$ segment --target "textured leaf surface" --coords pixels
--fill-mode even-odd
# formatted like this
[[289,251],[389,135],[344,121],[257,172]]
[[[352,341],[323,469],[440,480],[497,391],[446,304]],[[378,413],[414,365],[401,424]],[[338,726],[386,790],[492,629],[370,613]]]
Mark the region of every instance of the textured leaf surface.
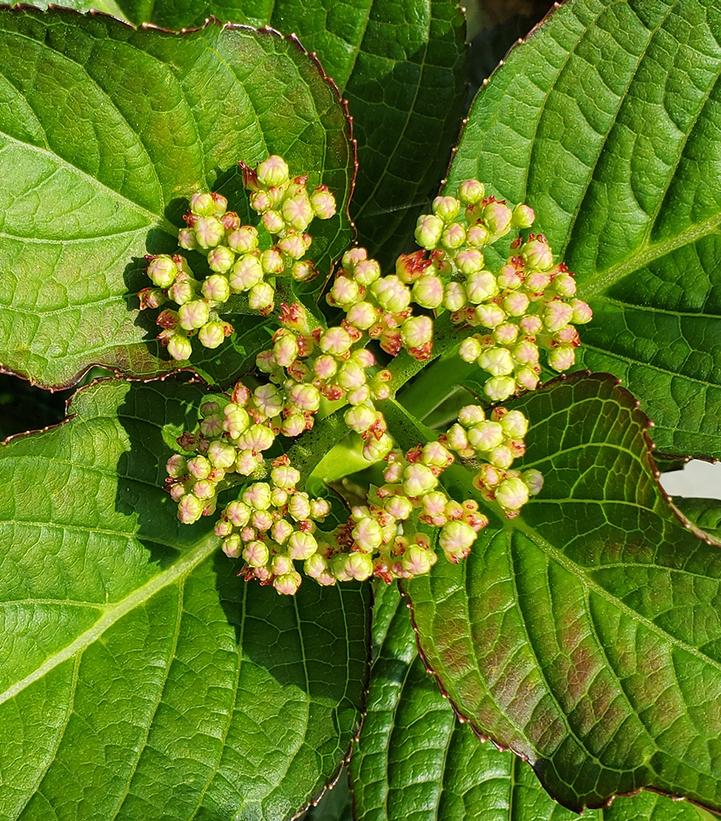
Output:
[[[183,35],[134,30],[106,17],[84,17],[65,11],[47,12],[0,10],[0,155],[3,171],[0,192],[4,204],[0,232],[0,362],[44,385],[66,384],[93,362],[143,376],[171,368],[152,341],[152,319],[138,314],[135,293],[147,280],[142,271],[144,254],[177,247],[174,236],[189,193],[214,185],[242,205],[236,161],[256,162],[270,151],[285,155],[294,169],[311,171],[311,182],[324,178],[342,202],[349,194],[353,159],[343,107],[315,64],[295,44],[272,34],[213,26]],[[318,253],[340,252],[349,237],[348,223],[340,216],[322,224],[316,235]]]
[[273,590],[241,582],[205,526],[183,527],[176,522],[170,501],[160,489],[166,454],[161,425],[186,423],[199,390],[169,383],[138,386],[107,382],[81,391],[72,405],[76,417],[55,430],[18,439],[0,450],[0,476],[6,490],[0,502],[0,530],[4,547],[0,573],[0,818],[169,819],[287,818],[317,794],[345,757],[357,718],[366,669],[367,595],[356,587],[327,589],[306,583],[297,598],[278,597]]
[[717,544],[721,545],[721,500],[715,499],[674,497],[674,504],[687,517],[704,532],[710,536]]
[[[356,817],[364,821],[406,819],[418,821],[477,819],[483,821],[573,821],[577,816],[554,802],[543,789],[529,766],[515,755],[481,742],[469,727],[457,721],[453,711],[428,674],[416,650],[416,640],[403,602],[394,586],[380,589],[375,603],[373,637],[376,656],[373,664],[367,716],[351,762]],[[610,808],[584,813],[584,818],[601,821],[710,821],[714,817],[698,807],[646,792],[636,796],[616,799]]]
[[[598,806],[609,796],[648,785],[716,807],[721,806],[721,709],[721,553],[686,530],[661,496],[649,455],[645,420],[630,396],[609,379],[589,377],[557,382],[523,402],[532,424],[524,465],[538,467],[547,479],[542,494],[526,506],[521,517],[510,521],[496,518],[478,540],[469,559],[456,567],[440,561],[431,575],[408,584],[423,651],[455,704],[481,731],[527,757],[548,789],[568,807]],[[461,499],[473,494],[468,470],[449,469],[448,489]],[[404,438],[419,438],[411,429]]]
[[417,215],[422,204],[434,194],[450,157],[450,148],[457,135],[465,98],[465,24],[457,0],[262,0],[154,0],[116,0],[124,16],[135,23],[150,22],[172,29],[201,25],[210,14],[223,21],[246,23],[255,26],[269,25],[286,34],[296,33],[306,48],[317,53],[325,69],[349,101],[358,143],[359,173],[351,210],[359,231],[359,241],[386,260],[408,247]]
[[450,175],[452,181],[477,175],[491,183],[494,193],[516,202],[526,198],[537,211],[540,226],[577,274],[582,295],[591,301],[596,318],[583,332],[585,364],[592,370],[613,372],[637,395],[656,424],[654,438],[661,450],[684,454],[721,454],[721,266],[721,195],[717,181],[721,172],[721,10],[715,0],[570,0],[557,9],[527,43],[517,48],[475,102]]

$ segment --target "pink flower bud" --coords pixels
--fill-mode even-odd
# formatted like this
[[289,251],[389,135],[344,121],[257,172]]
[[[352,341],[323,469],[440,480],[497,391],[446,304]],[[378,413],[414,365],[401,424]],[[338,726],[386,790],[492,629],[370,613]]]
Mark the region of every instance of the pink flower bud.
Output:
[[512,220],[513,226],[520,229],[526,229],[531,227],[535,220],[535,214],[533,209],[529,206],[525,204],[519,204],[513,209]]
[[550,283],[550,275],[544,272],[531,272],[526,279],[526,284],[527,290],[533,293],[543,293]]
[[461,203],[455,197],[447,196],[438,196],[433,200],[432,207],[433,213],[438,217],[445,222],[451,222],[460,213]]
[[461,425],[456,423],[450,427],[446,434],[446,440],[449,447],[453,450],[459,452],[465,451],[469,448],[469,444],[466,431]]
[[443,221],[437,216],[428,214],[419,216],[415,231],[415,237],[416,241],[419,246],[428,250],[434,249],[439,243],[444,227]]
[[514,379],[508,376],[494,376],[485,383],[484,388],[484,392],[489,399],[494,402],[503,401],[507,399],[515,392],[516,386]]
[[242,495],[242,501],[247,505],[256,510],[267,510],[270,506],[271,498],[270,500],[271,489],[267,482],[256,482],[247,487]]
[[216,212],[216,206],[213,198],[211,194],[207,192],[201,192],[193,195],[190,199],[190,209],[192,214],[199,216],[214,216]]
[[294,489],[300,480],[301,476],[299,471],[291,465],[282,465],[272,469],[271,474],[271,481],[277,486],[286,490],[290,490]]
[[477,223],[469,227],[466,236],[466,241],[468,245],[479,249],[486,245],[490,241],[491,237],[489,230],[483,223]]
[[205,506],[204,502],[191,493],[187,493],[181,498],[178,504],[177,516],[180,522],[184,524],[192,524],[198,521],[201,517]]
[[393,448],[393,439],[385,433],[378,439],[372,437],[365,444],[362,452],[364,457],[367,461],[374,462],[384,459]]
[[328,564],[326,559],[319,553],[314,553],[305,560],[304,565],[304,573],[311,578],[317,579],[322,575],[326,573],[328,569]]
[[347,410],[344,415],[344,421],[348,427],[360,434],[367,432],[376,423],[378,415],[377,411],[370,407],[365,405],[358,405]]
[[469,427],[485,421],[485,413],[481,405],[466,405],[460,409],[457,417],[460,424],[465,427]]
[[263,213],[272,207],[273,202],[271,196],[265,191],[256,191],[251,194],[249,202],[251,208],[258,213]]
[[495,276],[490,271],[479,271],[468,275],[466,282],[466,292],[468,300],[473,304],[477,304],[487,301],[498,293],[498,287]]
[[188,472],[186,459],[180,454],[174,454],[166,461],[166,469],[168,476],[175,478],[179,478],[183,476]]
[[254,226],[244,225],[230,233],[227,239],[228,245],[235,253],[242,254],[248,254],[254,251],[258,246],[258,234],[257,230]]
[[428,316],[417,316],[411,317],[403,322],[400,331],[402,340],[405,347],[410,350],[421,348],[431,343],[433,336],[433,322]]
[[250,567],[261,567],[267,564],[269,559],[269,552],[267,546],[261,541],[257,540],[253,540],[246,545],[242,552],[243,558]]
[[538,235],[537,237],[526,242],[521,249],[521,254],[528,267],[533,270],[546,271],[553,267],[553,255],[549,245],[542,235]]
[[230,558],[237,558],[241,556],[242,544],[240,537],[237,535],[230,535],[223,540],[222,545],[222,549],[225,555]]
[[244,450],[249,450],[257,453],[262,452],[270,448],[274,442],[275,436],[271,428],[265,425],[259,424],[254,424],[238,438],[238,447]]
[[205,348],[214,349],[220,346],[223,342],[228,334],[232,332],[232,326],[222,321],[215,320],[207,323],[201,327],[198,334],[198,338],[200,342]]
[[572,319],[571,321],[575,324],[585,324],[591,321],[593,315],[590,306],[584,301],[576,299],[572,301],[571,306],[573,310]]
[[540,380],[540,378],[537,372],[534,368],[527,366],[518,370],[515,375],[518,387],[527,390],[534,390],[537,386]]
[[429,492],[435,488],[438,482],[437,478],[429,468],[423,464],[418,463],[406,466],[403,473],[403,480],[402,487],[405,494],[410,497],[417,497]]
[[575,350],[573,346],[567,345],[561,345],[549,351],[548,358],[548,364],[552,369],[560,372],[565,371],[571,368],[575,362]]
[[322,522],[331,512],[331,507],[329,503],[326,499],[319,498],[311,500],[310,505],[311,509],[310,516],[313,520]]
[[330,355],[325,354],[317,357],[313,364],[313,370],[318,379],[327,380],[333,377],[337,371],[338,367],[337,361]]
[[448,560],[453,563],[457,563],[468,555],[476,538],[476,534],[472,527],[461,521],[450,521],[442,527],[439,538],[439,542]]
[[226,273],[231,267],[235,260],[235,255],[228,247],[220,245],[209,251],[207,257],[209,266],[212,271],[219,273]]
[[352,391],[365,385],[367,380],[365,370],[354,362],[349,361],[343,364],[338,373],[337,382],[345,391]]
[[407,497],[395,495],[388,498],[384,505],[384,509],[397,520],[405,520],[410,516],[413,511],[413,505]]
[[291,403],[304,411],[313,413],[319,409],[321,396],[319,391],[314,385],[305,383],[294,383],[288,387],[288,398]]
[[493,200],[486,205],[483,211],[483,218],[485,223],[492,235],[499,237],[507,233],[511,225],[512,214],[511,210],[505,203]]
[[464,286],[458,282],[452,281],[445,284],[443,306],[448,310],[453,312],[461,310],[467,304],[467,298]]
[[[356,282],[363,287],[367,287],[379,279],[381,272],[380,265],[376,260],[363,258],[358,261],[352,268],[352,274]],[[365,253],[365,249],[354,249],[356,250]]]
[[290,572],[276,576],[273,581],[273,586],[279,595],[294,595],[300,586],[302,581],[300,574],[293,570]]
[[500,421],[504,434],[513,439],[523,439],[528,431],[529,422],[525,415],[520,411],[516,410],[512,410],[503,416]]
[[492,329],[503,323],[507,318],[505,311],[499,306],[493,303],[478,305],[475,310],[475,316],[478,322],[485,327]]
[[271,529],[271,536],[279,545],[283,545],[290,537],[294,531],[293,527],[289,522],[284,519],[280,519],[274,523]]
[[493,332],[493,337],[496,342],[503,345],[510,345],[514,343],[518,337],[519,333],[519,329],[517,325],[506,322],[496,327]]
[[484,421],[472,426],[468,431],[468,440],[471,447],[478,451],[488,451],[500,445],[504,439],[504,432],[502,426],[498,422],[490,421]]
[[543,317],[543,321],[546,329],[551,332],[557,332],[571,321],[573,317],[573,308],[569,304],[557,299],[555,299],[547,304]]
[[275,336],[273,346],[273,353],[276,363],[280,366],[286,368],[290,366],[298,356],[298,343],[295,334],[289,331],[281,330]]
[[329,293],[332,300],[331,304],[335,304],[341,307],[347,307],[352,305],[359,300],[360,289],[357,282],[345,276],[337,276]]
[[345,329],[339,326],[328,328],[321,336],[319,344],[322,351],[335,356],[341,356],[347,352],[353,343],[353,340]]
[[444,493],[439,491],[434,491],[423,496],[421,502],[424,513],[428,516],[434,518],[444,516],[446,506],[448,499]]
[[185,330],[192,330],[200,328],[208,321],[210,309],[207,303],[203,300],[193,300],[180,306],[178,313],[178,318],[180,326]]
[[462,203],[466,205],[476,205],[484,199],[485,195],[485,188],[482,183],[475,179],[467,179],[460,183],[458,194]]
[[207,453],[207,458],[212,466],[226,470],[232,468],[235,463],[236,457],[236,449],[230,444],[221,440],[217,440],[210,443]]
[[513,464],[514,458],[513,450],[508,445],[499,445],[499,446],[490,451],[487,456],[489,462],[495,467],[501,470],[507,470]]
[[203,249],[210,249],[220,244],[225,234],[225,229],[221,222],[214,216],[201,216],[195,222],[193,226],[196,241],[198,246]]
[[225,303],[228,299],[230,295],[230,287],[228,279],[224,276],[220,274],[215,274],[208,277],[203,283],[201,289],[203,295],[207,301],[215,303]]
[[271,527],[274,520],[273,515],[268,511],[262,510],[264,511],[254,511],[251,516],[251,524],[258,533],[266,533]]
[[496,501],[507,511],[518,511],[529,501],[529,488],[521,478],[509,478],[500,483],[495,492]]
[[261,266],[265,274],[276,275],[280,274],[284,271],[285,265],[282,254],[277,248],[273,247],[261,252],[260,259]]
[[284,406],[284,399],[279,389],[274,384],[268,384],[257,387],[253,393],[253,399],[256,406],[261,413],[267,418],[271,418],[280,414]]
[[195,479],[204,479],[208,477],[212,468],[210,461],[206,457],[199,455],[187,461],[186,465],[188,473]]
[[455,264],[460,272],[467,275],[479,272],[483,268],[484,260],[483,254],[478,250],[474,248],[467,248],[458,252],[455,257]]
[[454,457],[452,453],[444,447],[441,443],[437,442],[429,442],[424,445],[422,450],[421,457],[423,464],[429,467],[444,469],[454,462]]
[[297,231],[305,231],[312,220],[314,215],[310,200],[306,192],[301,192],[287,199],[283,202],[282,209],[283,218],[291,227]]
[[285,507],[289,497],[289,493],[281,488],[277,487],[273,487],[271,490],[271,502],[272,506],[279,509]]
[[534,365],[538,363],[539,359],[539,351],[538,347],[535,343],[525,340],[523,340],[514,347],[512,352],[515,360],[520,363],[526,365]]
[[470,363],[476,361],[480,355],[483,349],[481,344],[477,337],[474,336],[465,338],[459,347],[458,353],[460,358],[464,361]]
[[192,353],[192,347],[190,342],[187,337],[180,333],[174,333],[167,341],[167,346],[168,354],[175,360],[180,361],[189,359]]
[[361,330],[367,330],[378,321],[379,313],[371,303],[364,301],[351,305],[346,317],[348,323]]
[[478,365],[493,376],[505,376],[514,372],[514,362],[510,352],[505,348],[494,347],[486,349],[481,353],[478,359]]
[[522,332],[530,336],[534,336],[539,333],[540,333],[543,328],[543,323],[540,317],[533,315],[524,315],[519,320],[519,327]]
[[404,554],[402,561],[403,570],[411,577],[427,574],[435,562],[436,555],[431,551],[414,544],[408,547]]
[[412,297],[415,302],[422,307],[430,309],[434,309],[442,305],[444,292],[442,279],[434,275],[428,274],[419,278],[414,284],[412,290]]
[[235,466],[235,471],[240,474],[246,476],[250,475],[259,468],[263,461],[260,455],[250,450],[246,449],[238,453]]
[[347,556],[345,567],[346,573],[353,579],[360,581],[368,579],[373,574],[373,562],[370,555],[363,553],[353,553]]
[[250,507],[241,501],[237,500],[229,503],[224,510],[224,515],[233,526],[241,528],[248,524],[252,512]]
[[245,409],[233,403],[229,403],[224,409],[223,430],[227,432],[232,439],[238,439],[241,434],[245,432],[249,424],[249,417]]
[[553,279],[553,287],[557,294],[563,298],[567,298],[575,296],[577,289],[575,279],[568,273],[561,272],[555,275]]
[[307,250],[305,242],[302,235],[297,233],[291,233],[279,240],[278,245],[279,250],[293,259],[298,260],[302,258]]
[[502,480],[505,475],[491,464],[486,464],[481,466],[473,481],[473,486],[482,491],[495,488]]
[[195,250],[197,247],[197,243],[194,232],[192,228],[187,227],[182,229],[178,232],[178,244],[182,249],[189,250]]
[[292,559],[299,560],[304,560],[308,558],[316,552],[318,547],[316,540],[312,534],[296,531],[290,537],[288,543],[288,552]]
[[239,293],[247,291],[263,281],[263,269],[259,259],[251,254],[249,254],[239,258],[232,267],[229,277],[230,289],[235,293]]
[[390,275],[374,281],[370,289],[380,305],[383,309],[393,313],[397,313],[403,311],[409,306],[411,297],[411,291],[396,275]]
[[159,255],[152,258],[148,264],[147,271],[147,275],[153,283],[160,288],[167,288],[171,286],[179,272],[176,264],[170,256],[166,255]]
[[265,282],[260,282],[251,288],[249,294],[249,305],[251,309],[263,313],[268,313],[272,310],[274,302],[274,290],[272,286]]
[[292,495],[288,504],[288,511],[291,517],[297,522],[308,519],[310,515],[310,501],[307,493],[301,492]]
[[256,173],[258,182],[265,187],[276,187],[281,186],[289,181],[289,171],[287,163],[279,155],[271,155],[257,166]]
[[535,469],[530,469],[521,473],[521,478],[528,488],[530,495],[534,496],[539,494],[543,488],[544,480],[543,474],[539,471]]
[[301,435],[305,431],[306,425],[305,417],[299,413],[292,413],[287,417],[285,418],[281,424],[281,432],[284,436],[294,438]]
[[448,225],[444,230],[441,237],[441,243],[444,248],[452,250],[460,248],[466,242],[466,232],[464,226],[457,222],[455,222]]
[[520,291],[510,293],[503,299],[502,306],[508,315],[516,317],[520,317],[527,311],[529,304],[529,299],[527,295]]
[[332,193],[328,190],[327,186],[319,186],[310,194],[310,201],[312,209],[316,217],[323,220],[329,219],[335,215],[336,211],[336,202]]

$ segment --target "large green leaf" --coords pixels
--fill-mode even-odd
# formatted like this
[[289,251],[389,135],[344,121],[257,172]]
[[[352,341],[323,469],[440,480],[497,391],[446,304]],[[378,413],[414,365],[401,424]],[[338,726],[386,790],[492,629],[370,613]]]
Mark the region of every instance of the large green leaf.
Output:
[[695,498],[688,498],[676,497],[673,501],[674,505],[687,517],[694,526],[699,528],[701,532],[711,539],[713,543],[721,546],[721,500],[717,499]]
[[257,26],[270,25],[284,33],[296,33],[305,47],[317,54],[324,68],[348,100],[358,143],[359,173],[351,209],[361,242],[386,261],[408,246],[419,209],[434,194],[450,156],[450,148],[457,135],[465,101],[465,20],[456,0],[267,0],[116,0],[63,0],[62,5],[99,9],[121,15],[136,23],[149,22],[172,29],[201,25],[207,17]]
[[[414,821],[465,821],[472,818],[481,821],[570,821],[578,817],[554,802],[542,788],[529,765],[509,752],[502,752],[489,743],[481,743],[469,727],[458,722],[449,704],[441,695],[416,652],[416,641],[406,610],[395,586],[379,588],[374,610],[373,642],[376,655],[372,671],[366,719],[351,761],[356,817],[365,821],[407,819]],[[709,821],[714,817],[698,807],[646,792],[632,798],[617,798],[609,808],[583,814],[592,821]]]
[[366,667],[369,596],[357,587],[322,588],[306,583],[296,598],[279,597],[272,589],[242,583],[204,524],[186,528],[176,522],[171,501],[161,489],[165,448],[161,427],[187,423],[200,392],[190,385],[104,383],[82,390],[72,404],[73,419],[49,432],[22,437],[0,450],[2,560],[0,570],[0,818],[167,819],[286,819],[314,797],[342,763],[358,718]]
[[[313,183],[323,177],[344,204],[349,196],[354,164],[345,115],[335,90],[324,80],[315,64],[295,44],[276,35],[216,25],[182,35],[131,28],[110,18],[82,16],[66,10],[47,12],[0,10],[0,136],[2,220],[0,227],[0,362],[46,386],[67,383],[94,362],[144,376],[171,368],[151,341],[152,319],[138,314],[135,293],[144,281],[143,254],[176,247],[174,236],[189,193],[215,185],[243,209],[236,161],[256,162],[270,151],[284,154],[294,169],[310,170]],[[316,249],[326,255],[341,252],[349,237],[348,221],[340,215],[319,227]]]
[[[429,577],[418,578],[408,585],[421,643],[428,660],[456,706],[481,731],[529,759],[547,789],[568,807],[598,806],[610,796],[647,786],[721,808],[721,615],[721,553],[687,531],[661,495],[650,456],[646,420],[631,397],[608,377],[576,377],[531,394],[522,404],[532,422],[524,465],[541,469],[547,480],[541,495],[528,504],[519,518],[505,521],[496,515],[477,541],[469,559],[456,566],[440,561]],[[460,466],[448,470],[446,486],[456,498],[472,497],[471,474]],[[418,440],[422,431],[407,414],[403,424],[392,428],[404,442]]]
[[583,361],[593,370],[614,372],[637,395],[656,424],[654,438],[660,449],[683,454],[721,454],[721,269],[717,263],[721,252],[721,190],[716,182],[721,174],[721,9],[715,0],[568,0],[522,45],[516,48],[476,99],[449,177],[452,183],[472,175],[490,182],[493,192],[516,202],[526,198],[537,211],[540,228],[577,273],[581,294],[594,306],[595,321],[584,329]]

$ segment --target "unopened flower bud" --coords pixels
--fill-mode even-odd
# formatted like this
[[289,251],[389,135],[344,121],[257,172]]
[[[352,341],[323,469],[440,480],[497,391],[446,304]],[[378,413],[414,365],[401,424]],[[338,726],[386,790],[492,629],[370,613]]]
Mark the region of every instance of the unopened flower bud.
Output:
[[167,288],[172,285],[178,273],[178,267],[171,257],[167,255],[159,255],[152,258],[148,264],[147,270],[147,274],[151,281],[157,286],[161,288]]
[[569,345],[561,345],[549,351],[548,358],[548,364],[552,369],[560,372],[565,371],[572,367],[575,362],[575,348]]
[[250,450],[246,449],[239,452],[235,464],[235,471],[244,476],[249,476],[261,466],[263,461],[260,455]]
[[476,534],[472,527],[461,521],[451,521],[444,525],[441,530],[439,538],[439,542],[448,560],[454,563],[457,563],[468,555],[476,538]]
[[444,291],[442,279],[434,275],[428,274],[420,277],[415,282],[412,289],[412,297],[415,302],[422,307],[429,309],[434,309],[440,306],[443,301]]
[[419,463],[408,465],[404,470],[402,487],[405,494],[410,497],[417,497],[429,492],[435,488],[438,482],[437,478],[429,468],[425,465]]
[[468,431],[468,440],[471,447],[478,451],[488,451],[499,446],[504,441],[504,431],[500,423],[492,421],[485,421],[472,426]]
[[515,391],[516,387],[515,380],[508,376],[494,376],[485,383],[484,388],[484,392],[491,401],[497,402],[507,400]]
[[499,201],[492,201],[483,209],[483,218],[492,235],[499,237],[507,233],[511,226],[512,212],[510,208],[504,203]]
[[281,186],[289,180],[289,169],[287,164],[284,159],[277,155],[271,155],[258,165],[256,171],[258,182],[265,187],[276,187]]
[[191,493],[187,493],[181,498],[178,504],[177,516],[180,522],[184,524],[192,524],[196,522],[201,518],[205,505],[203,501]]
[[291,465],[282,465],[272,469],[271,474],[271,480],[274,485],[287,490],[294,489],[300,480],[301,476],[299,471]]
[[205,348],[214,349],[220,346],[226,338],[226,331],[233,328],[226,323],[221,321],[210,321],[201,327],[198,334],[198,338],[200,342]]
[[360,289],[358,283],[348,277],[342,276],[337,276],[330,290],[329,294],[332,299],[333,303],[341,307],[351,306],[359,300]]
[[262,452],[270,448],[274,442],[275,436],[271,428],[265,425],[259,424],[254,424],[238,438],[238,447],[256,452]]
[[493,376],[505,376],[514,372],[514,364],[512,354],[505,348],[496,347],[483,350],[478,359],[478,365]]
[[466,428],[479,423],[485,421],[485,413],[481,405],[466,405],[461,408],[458,413],[458,422]]
[[469,445],[466,431],[461,425],[456,423],[450,427],[446,434],[446,439],[449,447],[456,451],[461,452],[468,449]]
[[237,534],[233,535],[230,535],[222,540],[222,549],[226,556],[230,558],[236,558],[240,557],[242,550],[242,542],[239,536]]
[[479,340],[475,337],[468,337],[460,344],[458,353],[460,358],[464,361],[470,363],[476,361],[480,355],[483,349]]
[[409,499],[404,496],[395,495],[388,498],[384,505],[384,509],[392,516],[396,519],[402,521],[407,519],[413,511],[413,505]]
[[268,312],[272,309],[274,302],[274,290],[272,286],[265,282],[260,282],[252,287],[249,292],[249,305],[251,309],[263,313]]
[[521,411],[515,410],[510,411],[501,418],[500,423],[506,436],[515,439],[523,439],[528,431],[529,421]]
[[437,216],[428,214],[419,216],[415,231],[415,239],[419,246],[430,250],[435,248],[438,244],[444,229],[443,221]]
[[515,375],[517,385],[521,388],[528,390],[534,390],[537,386],[540,380],[539,375],[534,368],[527,366],[518,370]]
[[464,286],[458,282],[452,281],[445,284],[443,306],[449,311],[454,312],[463,308],[467,302],[466,292]]
[[301,585],[302,579],[299,573],[295,569],[277,576],[273,580],[273,586],[279,595],[294,595]]
[[275,275],[283,273],[285,267],[282,254],[277,248],[273,247],[266,250],[261,253],[260,260],[261,266],[265,274]]
[[495,276],[490,271],[478,271],[468,276],[466,282],[466,292],[469,303],[476,304],[487,301],[498,293],[498,287]]
[[454,462],[454,456],[438,441],[426,443],[423,447],[421,456],[423,464],[432,468],[434,467],[444,469]]
[[461,182],[459,186],[458,193],[461,202],[466,205],[475,205],[483,200],[485,196],[485,188],[482,183],[475,179],[468,179]]
[[525,204],[519,204],[513,209],[512,220],[513,226],[520,229],[525,229],[529,228],[533,225],[535,218],[534,210],[529,206]]
[[206,300],[216,303],[225,303],[228,299],[230,295],[230,287],[228,279],[224,276],[220,274],[215,274],[208,277],[201,286],[201,290]]
[[534,496],[539,494],[543,488],[544,480],[543,474],[539,471],[535,469],[529,469],[522,473],[521,478],[528,488],[530,495]]
[[347,410],[344,415],[344,421],[348,427],[360,434],[364,433],[369,430],[376,421],[378,416],[377,411],[370,407],[365,405],[358,405]]
[[502,305],[505,312],[510,316],[518,317],[523,315],[527,311],[529,304],[529,299],[527,295],[520,291],[508,293],[503,300]]
[[457,253],[454,260],[457,267],[460,272],[467,275],[472,274],[479,271],[483,268],[484,260],[483,254],[478,250],[474,248],[467,248]]
[[214,216],[216,212],[216,208],[215,203],[211,194],[207,192],[200,192],[193,195],[190,199],[190,209],[193,214],[199,216]]
[[179,478],[183,476],[187,473],[187,462],[184,456],[180,454],[174,454],[166,461],[166,471],[168,475],[173,478]]
[[514,343],[518,337],[519,333],[519,329],[517,325],[512,323],[506,322],[496,327],[493,332],[494,340],[500,344],[505,345],[510,345]]
[[305,417],[300,413],[292,413],[285,418],[281,424],[281,432],[284,436],[294,438],[303,433],[306,427]]
[[215,217],[211,216],[204,216],[198,218],[193,226],[197,243],[200,248],[209,249],[219,245],[223,238],[225,233],[224,225]]
[[445,222],[451,222],[460,213],[461,203],[455,197],[447,196],[438,196],[433,200],[432,207],[433,213],[438,217]]
[[329,503],[326,499],[318,498],[310,501],[310,518],[316,521],[322,521],[331,513],[331,507]]
[[444,247],[451,250],[460,248],[466,242],[466,232],[464,227],[460,223],[456,222],[448,225],[444,230],[441,237],[441,242]]
[[269,552],[267,546],[261,541],[257,540],[253,540],[246,545],[242,552],[243,558],[250,567],[261,567],[267,565],[269,558]]
[[507,318],[505,311],[498,305],[493,303],[478,305],[475,310],[475,316],[479,323],[485,327],[492,329],[503,323]]
[[209,266],[212,271],[219,273],[226,273],[231,267],[235,260],[235,255],[228,247],[220,245],[214,248],[209,252],[207,257]]
[[304,411],[312,413],[319,409],[321,396],[319,391],[314,385],[306,383],[293,383],[288,390],[288,397],[291,403]]
[[575,324],[585,324],[591,321],[593,315],[590,307],[586,302],[576,299],[572,301],[571,306],[573,310],[571,321]]
[[334,216],[336,212],[336,202],[332,193],[328,190],[327,186],[319,186],[310,194],[310,203],[315,216],[322,220],[327,220]]
[[545,239],[540,235],[534,239],[530,240],[523,245],[521,249],[521,253],[526,264],[530,269],[535,270],[546,271],[553,267],[553,255],[550,247]]
[[391,437],[384,433],[381,437],[377,439],[373,437],[364,444],[363,451],[363,455],[366,460],[373,462],[379,461],[385,458],[392,449],[394,444]]
[[228,245],[235,253],[242,254],[248,254],[254,251],[258,246],[258,233],[255,227],[246,225],[239,228],[230,233],[227,239]]
[[378,311],[370,302],[362,301],[351,306],[347,314],[346,319],[348,323],[361,330],[367,330],[378,321]]
[[168,339],[167,346],[168,354],[174,359],[180,361],[189,359],[192,353],[192,347],[188,338],[180,333],[175,333]]
[[217,440],[210,443],[208,447],[207,458],[212,466],[226,470],[232,468],[236,459],[236,449],[230,444],[221,440]]
[[491,236],[489,229],[482,223],[477,223],[469,227],[466,234],[466,241],[468,245],[474,248],[481,248],[490,242]]
[[273,345],[273,355],[277,364],[283,368],[287,368],[294,362],[298,355],[298,343],[295,334],[289,331],[280,331],[276,336]]
[[554,299],[546,305],[543,317],[543,322],[547,330],[553,332],[557,332],[571,321],[573,316],[573,310],[572,306],[558,299]]
[[305,560],[304,565],[304,573],[311,578],[317,579],[328,570],[328,564],[326,559],[319,553],[314,553]]
[[250,421],[248,414],[244,408],[233,403],[230,403],[224,407],[224,413],[223,430],[227,432],[232,439],[237,439],[248,427]]
[[500,445],[493,449],[487,456],[488,460],[493,466],[502,470],[507,470],[513,464],[514,456],[512,449],[506,445]]
[[319,344],[322,351],[335,356],[341,356],[347,352],[353,343],[352,339],[346,330],[339,326],[328,328],[321,336]]
[[427,345],[432,341],[433,335],[433,322],[428,316],[414,316],[404,321],[401,327],[400,331],[404,346],[408,349],[420,348]]
[[[374,259],[362,258],[352,268],[352,273],[355,280],[361,286],[367,287],[380,278],[381,272],[379,263]],[[365,249],[354,249],[356,250],[365,252]]]
[[310,501],[308,495],[302,492],[293,494],[290,499],[288,505],[288,511],[291,517],[296,521],[302,521],[308,519],[310,515]]
[[248,486],[242,494],[242,501],[247,505],[256,510],[266,510],[270,507],[271,499],[271,489],[267,482],[257,482]]
[[290,537],[288,541],[288,552],[292,559],[299,560],[304,560],[308,558],[316,552],[318,547],[316,540],[312,534],[296,531]]
[[371,556],[365,553],[353,553],[347,556],[345,567],[346,573],[352,578],[358,581],[362,581],[367,579],[373,574],[373,561]]
[[509,478],[501,482],[495,492],[496,501],[506,510],[513,511],[518,511],[529,501],[529,488],[521,478]]
[[285,200],[282,206],[282,212],[284,220],[296,231],[305,231],[312,220],[314,215],[310,200],[306,192],[302,192]]

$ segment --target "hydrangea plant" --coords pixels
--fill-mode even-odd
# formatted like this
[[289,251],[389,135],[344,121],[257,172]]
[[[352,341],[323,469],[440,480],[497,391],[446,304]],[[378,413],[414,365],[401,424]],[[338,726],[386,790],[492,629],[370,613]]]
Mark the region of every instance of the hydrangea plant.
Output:
[[2,368],[49,389],[78,385],[63,424],[10,439],[0,452],[5,555],[1,565],[0,818],[280,819],[301,817],[343,773],[351,781],[353,817],[361,819],[565,819],[584,808],[591,819],[709,819],[721,811],[720,503],[671,501],[659,485],[660,468],[721,452],[719,221],[721,16],[711,0],[566,0],[502,65],[473,101],[454,149],[465,97],[464,16],[451,0],[349,2],[278,0],[273,5],[117,1],[97,8],[0,9],[4,217],[0,239]]

